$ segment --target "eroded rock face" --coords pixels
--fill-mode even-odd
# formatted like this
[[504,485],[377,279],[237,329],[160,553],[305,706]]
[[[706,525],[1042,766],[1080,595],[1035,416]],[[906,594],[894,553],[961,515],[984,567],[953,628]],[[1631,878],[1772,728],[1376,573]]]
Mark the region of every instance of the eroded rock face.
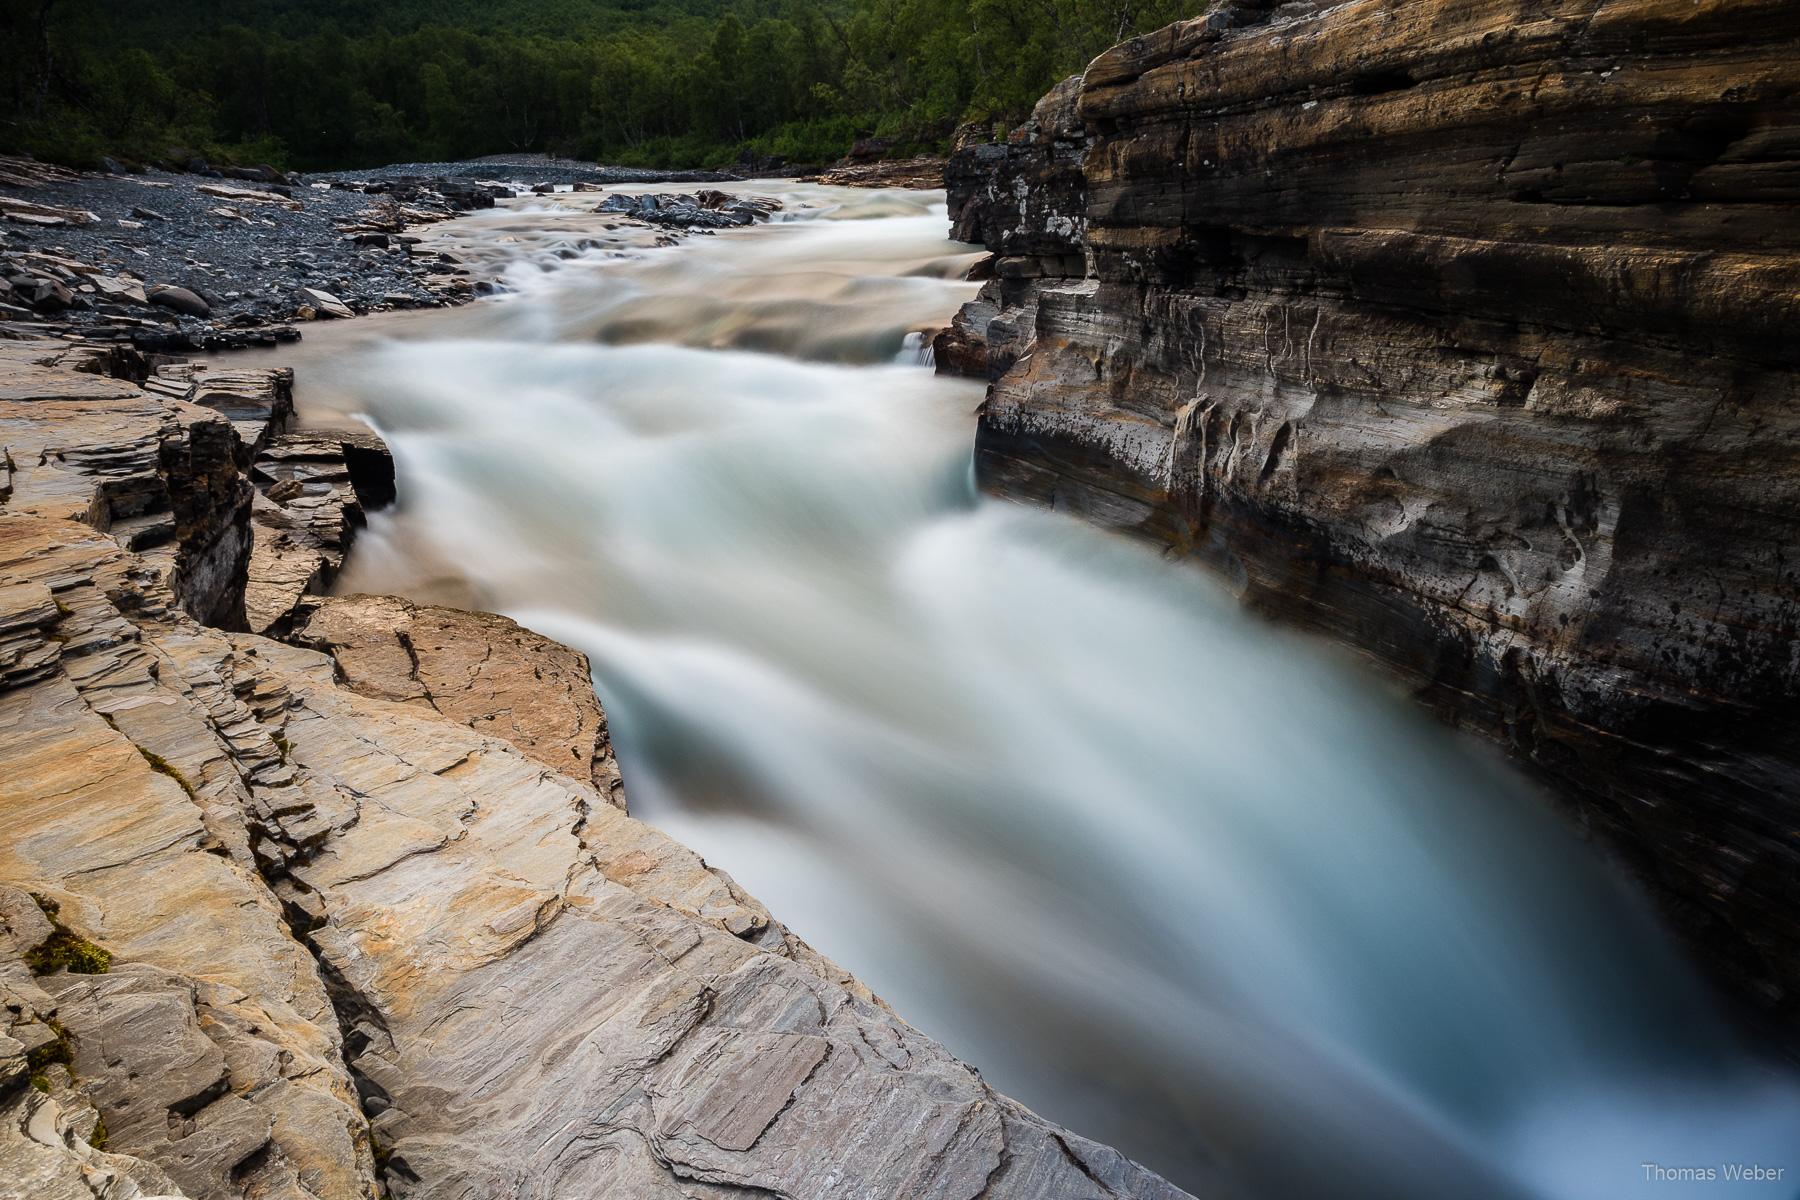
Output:
[[[1800,679],[1800,585],[1791,549],[1800,533],[1800,257],[1800,13],[1785,4],[1356,2],[1332,6],[1232,3],[1107,52],[1080,81],[1074,112],[1086,145],[1077,187],[1056,160],[1078,135],[960,151],[948,174],[959,229],[1041,268],[1073,228],[1088,262],[1022,288],[1025,304],[985,293],[950,364],[1003,371],[982,414],[976,462],[983,487],[1128,530],[1222,570],[1253,605],[1356,644],[1411,681],[1442,711],[1509,744],[1573,796],[1584,820],[1613,837],[1727,974],[1762,1001],[1791,1013],[1800,994]],[[1031,318],[1027,348],[998,317]]]
[[1085,178],[1081,167],[1090,140],[1077,108],[1081,76],[1065,79],[1037,104],[1030,119],[1001,143],[974,143],[960,148],[944,169],[954,239],[985,244],[996,255],[978,298],[963,307],[933,343],[935,362],[946,372],[996,379],[1009,369],[1035,336],[1038,294],[1045,284],[1085,274]]
[[[0,437],[37,448],[0,506],[0,1195],[115,1200],[157,1195],[208,1200],[373,1200],[377,1197],[710,1197],[1177,1198],[1184,1194],[1110,1150],[1058,1129],[1003,1096],[784,928],[719,870],[626,813],[584,658],[503,620],[372,597],[306,600],[294,624],[308,647],[200,624],[179,602],[181,537],[140,548],[94,505],[109,479],[135,480],[196,425],[217,431],[217,477],[249,532],[250,476],[278,487],[295,448],[248,378],[229,388],[160,376],[149,389],[66,368],[69,347],[37,346],[0,372],[0,387],[37,411],[0,408]],[[59,456],[42,447],[103,444],[121,453]],[[212,476],[149,472],[169,490]]]

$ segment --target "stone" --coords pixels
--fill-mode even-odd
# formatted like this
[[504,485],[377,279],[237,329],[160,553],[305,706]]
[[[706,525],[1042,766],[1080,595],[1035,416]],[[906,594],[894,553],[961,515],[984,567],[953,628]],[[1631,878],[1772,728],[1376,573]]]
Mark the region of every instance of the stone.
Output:
[[92,281],[102,298],[110,302],[138,305],[148,304],[148,297],[144,287],[139,281],[127,277],[102,275],[92,276]]
[[147,299],[150,304],[169,309],[182,315],[198,318],[205,318],[211,314],[211,306],[191,289],[170,285],[156,285],[147,289]]
[[350,308],[335,296],[322,290],[308,287],[299,289],[298,297],[304,307],[312,308],[318,316],[342,319],[352,318],[355,314]]
[[870,188],[903,188],[928,190],[944,187],[944,158],[931,156],[875,161],[857,161],[853,155],[813,177],[814,181],[824,185]]
[[[365,517],[365,493],[381,504],[392,499],[392,463],[385,446],[372,432],[310,429],[278,433],[266,439],[256,452],[251,478],[259,493],[251,508],[254,536],[245,591],[245,620],[254,633],[284,627],[304,594],[324,591],[334,580]],[[352,444],[385,462],[385,470],[359,488],[350,458]]]
[[195,189],[198,193],[224,199],[236,204],[251,204],[273,206],[295,211],[301,210],[302,206],[300,202],[278,192],[239,188],[223,185],[202,184]]
[[29,302],[38,312],[59,312],[70,307],[74,302],[74,295],[66,285],[54,279],[40,278],[31,281],[26,287],[16,289],[22,298]]
[[0,219],[12,221],[23,224],[49,227],[92,224],[100,219],[95,213],[82,209],[38,203],[7,195],[0,195]]
[[1214,568],[1253,607],[1355,644],[1452,721],[1494,737],[1549,782],[1636,870],[1727,982],[1789,1016],[1800,1000],[1800,748],[1793,734],[1799,628],[1785,547],[1800,539],[1800,300],[1799,109],[1784,99],[1800,82],[1800,12],[1760,8],[1756,47],[1746,49],[1737,15],[1665,0],[1615,6],[1557,0],[1522,18],[1516,4],[1227,4],[1111,49],[1044,99],[1030,123],[1001,144],[966,144],[946,168],[955,233],[997,253],[996,274],[939,345],[942,365],[996,378],[979,418],[975,469],[984,491],[1078,514]]

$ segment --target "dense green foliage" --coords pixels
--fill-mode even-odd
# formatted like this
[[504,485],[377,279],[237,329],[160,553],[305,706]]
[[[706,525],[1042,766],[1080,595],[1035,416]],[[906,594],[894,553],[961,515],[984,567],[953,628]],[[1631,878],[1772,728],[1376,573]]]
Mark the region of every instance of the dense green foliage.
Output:
[[1014,122],[1048,87],[1118,39],[1188,14],[1199,0],[456,0],[157,0],[0,0],[0,148],[86,166],[105,154],[135,160],[167,160],[175,151],[310,170],[540,150],[621,163],[663,166],[719,165],[746,151],[817,163],[842,155],[856,136],[879,135],[901,151],[940,145],[961,120]]

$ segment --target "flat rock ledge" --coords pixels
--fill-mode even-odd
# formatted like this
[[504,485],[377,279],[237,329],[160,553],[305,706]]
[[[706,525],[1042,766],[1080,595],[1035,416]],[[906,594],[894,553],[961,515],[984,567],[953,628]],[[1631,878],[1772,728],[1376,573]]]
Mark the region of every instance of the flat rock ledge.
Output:
[[[626,812],[585,659],[504,620],[375,597],[325,598],[299,558],[341,559],[345,513],[381,496],[380,456],[333,434],[290,438],[286,379],[277,371],[210,375],[65,341],[0,342],[0,899],[0,1197],[322,1200],[386,1197],[725,1197],[1174,1198],[1185,1194],[1109,1149],[1054,1127],[1002,1095],[786,930],[721,872]],[[276,569],[258,576],[267,541],[286,538]],[[249,613],[300,642],[252,633]]]

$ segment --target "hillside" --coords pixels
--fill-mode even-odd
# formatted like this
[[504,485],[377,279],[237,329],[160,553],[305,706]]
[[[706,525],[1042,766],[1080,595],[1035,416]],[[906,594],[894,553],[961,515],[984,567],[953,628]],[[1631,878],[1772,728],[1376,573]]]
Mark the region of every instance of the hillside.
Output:
[[645,166],[721,166],[749,156],[811,163],[837,158],[860,136],[878,135],[899,151],[943,147],[960,121],[1016,122],[1045,88],[1121,36],[1156,26],[1186,11],[1174,0],[1138,7],[1105,0],[513,0],[497,4],[405,2],[370,11],[347,0],[177,0],[151,7],[114,0],[5,0],[0,37],[23,50],[0,65],[0,148],[86,167],[102,158],[172,162],[195,156],[313,170],[538,150]]

